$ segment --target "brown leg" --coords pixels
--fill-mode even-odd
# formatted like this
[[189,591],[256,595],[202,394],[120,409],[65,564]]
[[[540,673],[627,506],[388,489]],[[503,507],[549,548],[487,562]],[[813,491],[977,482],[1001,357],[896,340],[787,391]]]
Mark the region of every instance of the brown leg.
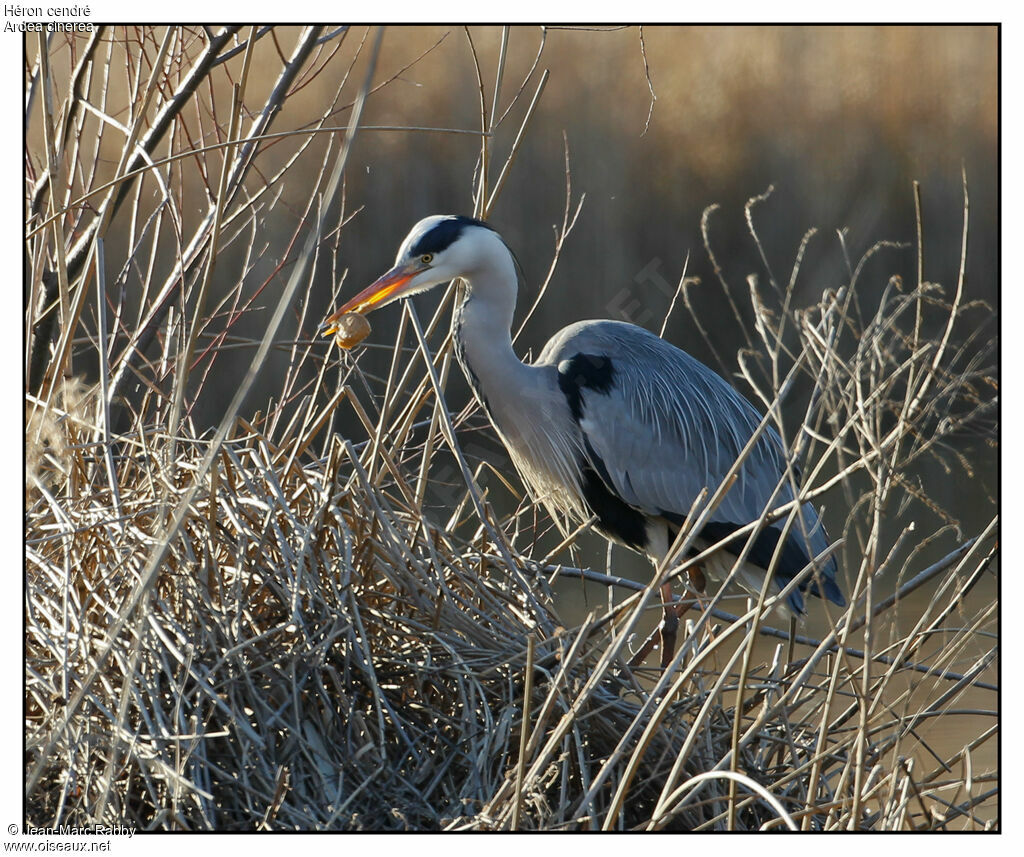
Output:
[[[685,598],[678,604],[673,604],[672,582],[666,582],[660,589],[663,611],[663,621],[628,662],[629,668],[635,668],[641,665],[658,640],[661,644],[661,668],[666,668],[674,656],[679,619],[688,610],[698,602],[690,598]],[[704,592],[704,574],[696,567],[690,569],[689,573],[691,581],[700,592]]]
[[670,664],[675,652],[677,633],[679,622],[679,613],[672,600],[672,584],[669,580],[661,586],[661,594],[664,616],[660,629],[661,647],[661,666],[663,670]]
[[697,593],[704,594],[706,590],[706,579],[702,569],[698,566],[692,566],[688,571],[688,575],[692,586]]
[[658,637],[658,632],[656,629],[645,641],[641,647],[628,662],[629,668],[634,669],[642,665],[647,656],[653,648]]

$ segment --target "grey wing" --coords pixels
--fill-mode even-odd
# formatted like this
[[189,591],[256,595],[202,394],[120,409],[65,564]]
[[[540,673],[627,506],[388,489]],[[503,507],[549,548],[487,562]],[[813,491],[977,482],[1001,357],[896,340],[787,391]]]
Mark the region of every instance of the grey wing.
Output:
[[[624,502],[643,513],[682,522],[703,488],[709,500],[760,423],[761,416],[752,405],[716,374],[689,355],[644,329],[618,322],[587,322],[565,329],[541,356],[557,365],[563,389],[583,434],[586,454],[611,491]],[[740,468],[737,480],[711,515],[703,534],[715,541],[761,516],[786,468],[780,439],[769,426]],[[808,537],[794,530],[784,547],[776,576],[788,580],[829,545],[826,535],[810,503],[801,512]],[[752,547],[749,558],[756,564],[767,568],[781,531],[769,526]],[[835,562],[832,558],[824,567],[824,594],[842,604],[842,595],[833,581]],[[779,506],[794,498],[788,485],[783,485],[771,506]],[[802,609],[802,598],[797,597],[795,606]],[[737,538],[735,551],[744,543]]]

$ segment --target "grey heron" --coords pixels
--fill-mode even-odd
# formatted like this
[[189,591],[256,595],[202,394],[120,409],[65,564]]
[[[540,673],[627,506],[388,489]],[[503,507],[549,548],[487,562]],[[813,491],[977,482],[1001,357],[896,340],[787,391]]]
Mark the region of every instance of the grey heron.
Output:
[[[457,357],[472,388],[529,489],[558,519],[595,520],[595,528],[606,537],[648,556],[658,568],[702,491],[714,492],[762,421],[759,412],[726,381],[692,356],[643,328],[622,321],[592,320],[573,323],[552,336],[532,365],[520,361],[513,348],[511,329],[518,288],[517,260],[498,233],[485,222],[464,216],[434,215],[417,222],[400,247],[394,267],[324,320],[323,334],[335,334],[349,313],[362,314],[460,277],[467,285],[464,299],[455,312],[453,327]],[[795,499],[785,474],[785,452],[778,434],[769,425],[762,433],[694,542],[698,549],[718,542],[762,516],[769,503],[773,509]],[[836,580],[836,567],[822,523],[813,507],[805,502],[779,553],[769,594],[776,593],[814,562],[814,573],[779,602],[784,613],[803,614],[805,591],[844,607],[846,601]],[[783,532],[781,520],[761,528],[735,578],[746,591],[758,596]],[[669,581],[660,587],[664,617],[660,627],[663,667],[673,655],[678,616]],[[702,564],[705,571],[718,581],[728,576],[735,562],[719,551]],[[749,536],[732,541],[725,550],[738,557]]]

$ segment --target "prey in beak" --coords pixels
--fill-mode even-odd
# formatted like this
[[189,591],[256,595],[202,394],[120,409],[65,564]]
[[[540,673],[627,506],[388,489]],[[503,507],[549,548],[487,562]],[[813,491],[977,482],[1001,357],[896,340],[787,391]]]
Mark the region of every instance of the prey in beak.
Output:
[[388,304],[404,296],[405,292],[403,288],[411,279],[429,267],[421,263],[417,262],[398,265],[390,270],[324,320],[320,327],[321,335],[328,336],[338,334],[343,318],[350,314],[362,315]]

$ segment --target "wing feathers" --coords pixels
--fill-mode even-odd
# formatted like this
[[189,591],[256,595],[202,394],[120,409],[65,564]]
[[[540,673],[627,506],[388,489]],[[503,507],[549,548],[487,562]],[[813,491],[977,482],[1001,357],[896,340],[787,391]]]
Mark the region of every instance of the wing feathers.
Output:
[[[710,498],[761,421],[761,414],[745,399],[705,365],[646,330],[620,322],[583,322],[565,329],[548,344],[538,361],[557,365],[560,383],[584,436],[587,455],[603,483],[624,502],[650,516],[684,519],[701,490],[706,487]],[[711,517],[709,537],[723,529],[740,527],[761,516],[786,468],[784,453],[778,434],[769,425],[745,461],[735,483]],[[790,579],[829,544],[813,507],[805,503],[802,514],[809,538],[795,531],[786,542],[779,567],[781,582]],[[752,547],[751,560],[764,567],[770,560],[781,531],[768,526]],[[826,596],[840,604],[842,596],[832,577],[836,561],[829,559],[823,586]],[[779,506],[794,498],[788,483],[779,490],[772,505]]]

